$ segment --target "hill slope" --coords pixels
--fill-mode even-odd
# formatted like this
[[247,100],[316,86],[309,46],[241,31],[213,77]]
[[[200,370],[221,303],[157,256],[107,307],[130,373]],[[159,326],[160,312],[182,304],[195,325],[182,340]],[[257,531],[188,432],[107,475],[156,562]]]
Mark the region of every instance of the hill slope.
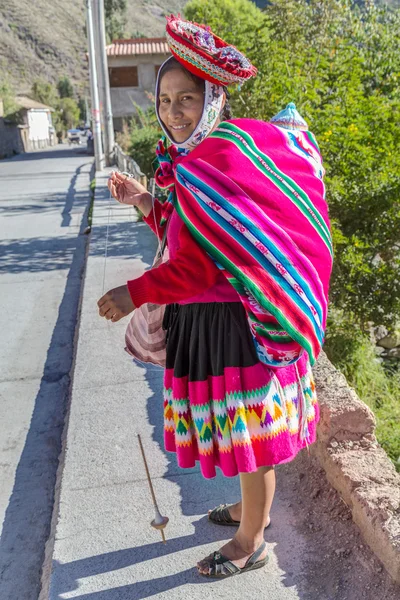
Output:
[[[81,92],[89,84],[85,54],[87,47],[85,28],[85,0],[2,0],[0,4],[0,81],[7,79],[15,88],[16,92],[22,93],[29,92],[32,82],[40,78],[53,83],[66,74]],[[156,37],[163,35],[165,28],[165,14],[181,11],[187,0],[156,0],[150,4],[147,0],[130,0],[128,4],[127,19],[127,35],[141,35]]]
[[72,0],[16,0],[2,0],[0,7],[0,71],[15,87],[17,92],[27,92],[35,78],[53,82],[63,75],[69,75],[74,83],[86,81],[87,76],[85,54],[86,47],[84,2]]

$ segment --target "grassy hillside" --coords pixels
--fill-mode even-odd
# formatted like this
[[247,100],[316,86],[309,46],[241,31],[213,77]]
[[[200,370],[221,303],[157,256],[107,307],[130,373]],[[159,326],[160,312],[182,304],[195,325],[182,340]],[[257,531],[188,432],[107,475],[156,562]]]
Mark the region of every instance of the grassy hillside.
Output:
[[[16,92],[28,92],[34,80],[41,79],[54,83],[62,76],[67,75],[80,92],[86,87],[88,79],[85,55],[86,50],[85,23],[85,0],[0,0],[0,82],[6,78],[15,88]],[[181,11],[187,0],[150,0],[129,0],[128,5],[126,35],[162,36],[165,28],[165,14]]]
[[183,13],[183,9],[188,0],[128,0],[126,33],[127,37],[139,37],[143,36],[156,37],[163,36],[165,31],[165,15]]
[[55,83],[62,75],[68,75],[74,83],[81,83],[87,80],[85,53],[86,47],[84,2],[73,0],[16,0],[3,0],[0,4],[0,77],[8,77],[18,93],[28,91],[33,81],[38,78]]

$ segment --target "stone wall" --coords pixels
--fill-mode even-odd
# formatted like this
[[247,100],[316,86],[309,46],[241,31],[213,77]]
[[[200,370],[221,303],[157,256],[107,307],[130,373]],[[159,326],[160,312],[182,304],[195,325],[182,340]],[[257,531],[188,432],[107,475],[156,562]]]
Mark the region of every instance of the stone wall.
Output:
[[21,136],[21,131],[16,124],[10,124],[6,123],[3,117],[0,117],[0,159],[24,152],[24,148]]
[[371,333],[372,340],[375,344],[375,351],[381,362],[384,361],[394,366],[400,363],[400,328],[389,334],[388,330],[383,326],[378,326],[373,328]]
[[354,522],[358,525],[365,540],[384,565],[395,581],[400,582],[400,477],[389,458],[377,442],[375,435],[375,417],[367,405],[360,400],[343,375],[333,366],[323,352],[313,369],[317,387],[317,391],[321,412],[317,443],[311,446],[311,452],[318,460],[324,469],[331,484],[337,489],[352,512]]

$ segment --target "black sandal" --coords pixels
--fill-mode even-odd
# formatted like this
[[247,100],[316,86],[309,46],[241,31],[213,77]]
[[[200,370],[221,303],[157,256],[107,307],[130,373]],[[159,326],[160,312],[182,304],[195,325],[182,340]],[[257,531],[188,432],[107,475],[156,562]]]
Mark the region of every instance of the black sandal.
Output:
[[[211,511],[208,516],[209,520],[218,525],[229,526],[234,526],[238,527],[240,525],[240,521],[233,520],[230,514],[229,509],[234,504],[222,504]],[[271,522],[266,526],[266,528],[270,526]]]
[[226,526],[240,526],[240,521],[233,520],[229,512],[229,507],[234,506],[231,504],[222,504],[215,508],[210,512],[208,516],[209,520],[216,524]]
[[219,579],[225,578],[260,568],[266,565],[269,559],[269,554],[263,559],[257,560],[266,548],[266,543],[264,540],[261,545],[249,558],[243,568],[240,568],[235,565],[227,558],[217,551],[210,556],[208,561],[209,573],[203,573],[198,570],[199,574],[206,577]]

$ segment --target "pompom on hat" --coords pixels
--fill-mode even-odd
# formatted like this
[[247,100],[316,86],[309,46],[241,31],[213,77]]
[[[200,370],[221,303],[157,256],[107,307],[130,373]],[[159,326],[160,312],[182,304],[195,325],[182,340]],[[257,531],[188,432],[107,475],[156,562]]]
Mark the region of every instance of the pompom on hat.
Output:
[[229,45],[211,31],[210,27],[181,19],[182,18],[172,15],[167,18],[166,35],[168,44],[173,55],[186,69],[195,75],[212,83],[223,86],[236,85],[241,85],[246,81],[257,74],[257,70],[245,56],[233,46]]
[[286,107],[286,108],[273,117],[270,122],[285,129],[293,130],[308,131],[308,126],[307,122],[303,119],[297,110],[295,104],[291,101]]

